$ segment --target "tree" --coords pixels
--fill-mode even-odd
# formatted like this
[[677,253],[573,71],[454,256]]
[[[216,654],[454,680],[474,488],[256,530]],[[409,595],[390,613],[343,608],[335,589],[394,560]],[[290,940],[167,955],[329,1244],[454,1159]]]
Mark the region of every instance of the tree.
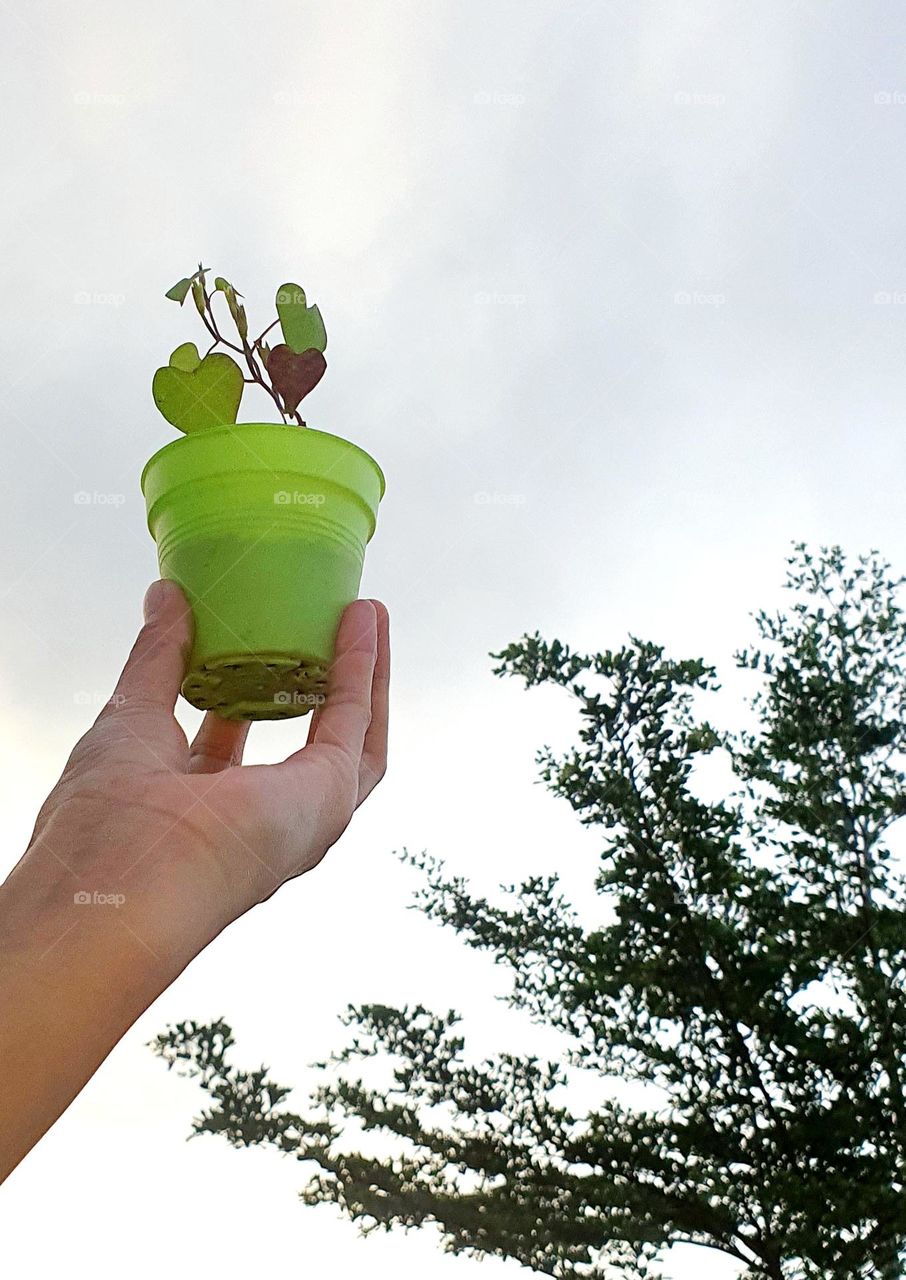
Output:
[[[876,553],[850,562],[837,547],[814,553],[797,544],[788,561],[789,608],[755,615],[758,645],[735,656],[757,685],[744,730],[720,731],[699,716],[717,686],[714,670],[700,660],[673,661],[656,645],[633,638],[619,650],[584,656],[534,634],[496,654],[496,673],[559,686],[576,701],[579,744],[562,758],[540,751],[540,775],[603,840],[594,880],[597,927],[586,928],[552,876],[534,876],[487,901],[429,857],[411,858],[424,872],[420,906],[512,972],[511,1004],[563,1032],[570,1050],[559,1064],[506,1055],[478,1065],[469,1062],[455,1015],[369,1005],[347,1013],[354,1033],[301,1116],[285,1107],[286,1089],[228,1062],[232,1034],[225,1022],[171,1027],[153,1043],[159,1056],[198,1077],[212,1104],[194,1123],[195,1133],[219,1133],[235,1146],[268,1144],[318,1167],[302,1198],[308,1204],[334,1202],[360,1225],[409,1228],[433,1221],[450,1251],[505,1257],[552,1277],[656,1276],[658,1251],[679,1240],[709,1246],[746,1263],[757,1280],[900,1278],[906,1243],[906,999],[904,981],[906,883],[890,845],[891,830],[906,811],[906,622],[897,601],[900,584]],[[572,1110],[562,1086],[577,1071],[647,1085],[653,1101],[632,1105],[613,1097],[585,1114]],[[708,753],[722,753],[737,781],[724,801],[703,800],[696,767]],[[352,1121],[394,1139],[392,1156],[352,1154],[342,1139]],[[390,1083],[374,1088],[356,1075],[357,1060],[386,1059]]]

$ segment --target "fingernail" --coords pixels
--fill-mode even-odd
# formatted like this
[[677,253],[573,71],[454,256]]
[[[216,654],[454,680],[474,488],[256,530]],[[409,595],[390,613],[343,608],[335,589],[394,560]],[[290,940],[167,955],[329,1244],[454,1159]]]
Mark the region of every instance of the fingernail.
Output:
[[143,602],[143,614],[146,624],[151,623],[158,617],[162,610],[167,596],[167,587],[164,580],[159,580],[152,583],[147,590]]
[[359,603],[370,605],[369,616],[365,633],[362,639],[367,641],[369,648],[376,649],[377,643],[377,615],[373,600],[361,598]]

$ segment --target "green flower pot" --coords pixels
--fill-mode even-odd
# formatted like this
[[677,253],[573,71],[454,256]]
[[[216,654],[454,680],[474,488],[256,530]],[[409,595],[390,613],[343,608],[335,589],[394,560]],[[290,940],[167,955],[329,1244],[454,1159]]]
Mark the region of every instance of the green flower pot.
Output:
[[306,713],[322,701],[341,613],[358,594],[366,545],[372,536],[385,481],[377,462],[357,446],[332,434],[285,424],[250,423],[204,429],[176,440],[153,455],[141,474],[149,527],[157,545],[161,577],[176,581],[184,590],[195,616],[195,642],[181,693],[197,709],[213,709],[228,719],[279,719]]

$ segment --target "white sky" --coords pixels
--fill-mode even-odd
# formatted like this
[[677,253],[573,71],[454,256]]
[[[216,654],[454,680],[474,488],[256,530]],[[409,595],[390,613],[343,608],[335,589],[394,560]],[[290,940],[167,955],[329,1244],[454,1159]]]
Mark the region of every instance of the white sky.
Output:
[[[497,1005],[503,974],[406,908],[413,880],[389,856],[394,847],[427,848],[485,886],[561,865],[570,884],[589,884],[597,839],[533,783],[535,747],[571,741],[570,709],[549,689],[529,694],[492,678],[487,653],[536,628],[580,648],[618,645],[629,631],[722,663],[750,634],[748,611],[774,601],[792,538],[879,549],[905,567],[903,387],[906,269],[901,222],[906,89],[903,10],[891,3],[583,0],[354,0],[240,5],[236,0],[14,5],[0,10],[3,201],[4,448],[0,679],[6,719],[2,781],[12,866],[70,747],[109,692],[137,628],[141,596],[156,567],[137,482],[143,461],[172,435],[150,402],[151,373],[198,323],[161,296],[201,256],[265,315],[277,283],[297,278],[327,317],[330,373],[307,403],[310,424],[353,438],[381,461],[389,483],[362,590],[387,600],[394,618],[395,691],[391,773],[325,865],[243,920],[204,954],[127,1036],[72,1108],[4,1190],[4,1245],[18,1275],[157,1277],[163,1264],[248,1274],[417,1277],[522,1274],[514,1265],[443,1258],[429,1236],[360,1238],[334,1211],[299,1208],[300,1170],[267,1152],[236,1153],[214,1139],[182,1142],[201,1097],[142,1047],[168,1020],[225,1016],[235,1026],[241,1063],[267,1062],[289,1084],[342,1037],[334,1016],[351,1000],[461,1007],[473,1049],[548,1048],[543,1036]],[[253,731],[249,759],[272,759],[296,745],[303,730],[286,723]],[[675,1277],[730,1275],[712,1254],[676,1252]],[[75,503],[78,491],[123,501]]]

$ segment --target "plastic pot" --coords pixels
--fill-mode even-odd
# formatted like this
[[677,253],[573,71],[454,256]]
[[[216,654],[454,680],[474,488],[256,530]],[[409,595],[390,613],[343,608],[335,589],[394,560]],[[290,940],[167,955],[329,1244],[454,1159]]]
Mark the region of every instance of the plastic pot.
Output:
[[157,545],[160,574],[180,584],[193,608],[195,643],[181,693],[196,708],[212,709],[228,719],[277,719],[304,714],[322,701],[342,610],[358,595],[366,544],[373,534],[385,482],[378,464],[356,445],[328,433],[283,424],[251,423],[207,429],[180,438],[153,454],[141,474],[149,527]]

